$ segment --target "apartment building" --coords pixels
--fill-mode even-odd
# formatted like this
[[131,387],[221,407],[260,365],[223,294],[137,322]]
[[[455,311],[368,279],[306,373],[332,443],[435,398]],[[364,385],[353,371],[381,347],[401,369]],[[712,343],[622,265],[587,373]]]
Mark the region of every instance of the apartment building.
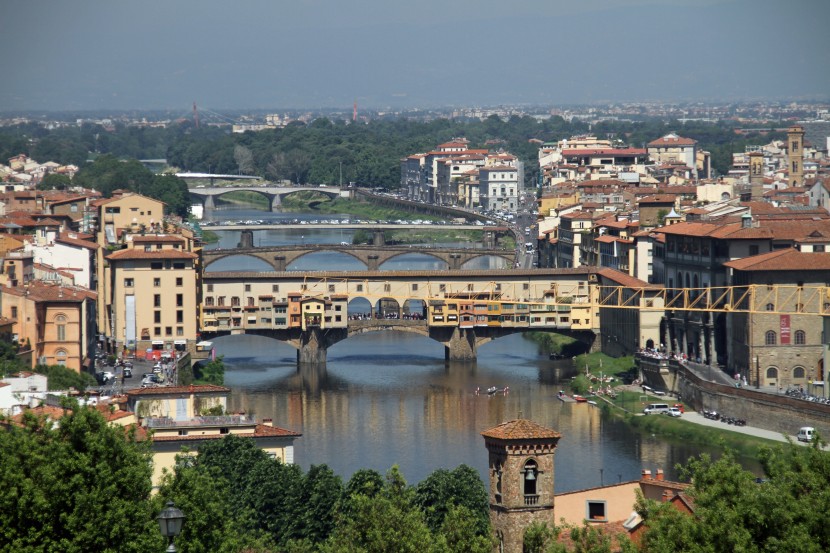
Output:
[[25,285],[3,286],[0,290],[2,297],[2,316],[14,320],[12,338],[22,345],[30,347],[32,364],[62,365],[80,372],[85,367],[90,366],[90,359],[94,358],[96,338],[94,313],[95,293],[81,287],[50,284],[39,281],[32,281]]
[[147,349],[182,350],[195,348],[197,329],[199,267],[197,254],[189,250],[188,242],[180,236],[166,235],[130,236],[125,248],[108,254],[105,259],[109,267],[109,294],[104,303],[104,319],[108,324],[109,337],[118,352],[123,349],[143,351]]

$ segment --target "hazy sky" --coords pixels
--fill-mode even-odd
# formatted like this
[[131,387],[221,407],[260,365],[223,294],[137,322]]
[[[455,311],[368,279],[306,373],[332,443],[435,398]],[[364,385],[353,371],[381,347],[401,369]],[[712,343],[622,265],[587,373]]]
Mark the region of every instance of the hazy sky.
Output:
[[551,104],[649,100],[663,101],[802,98],[830,97],[830,0],[409,0],[0,0],[0,110],[129,109],[187,109],[194,102],[209,109],[350,107],[355,100],[365,108],[513,104]]

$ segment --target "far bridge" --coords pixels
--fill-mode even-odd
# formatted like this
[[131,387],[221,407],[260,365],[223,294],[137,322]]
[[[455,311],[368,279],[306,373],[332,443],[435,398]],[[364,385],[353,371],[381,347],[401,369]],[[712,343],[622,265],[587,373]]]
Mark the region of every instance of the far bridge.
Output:
[[487,256],[498,257],[505,260],[505,265],[511,268],[515,260],[515,251],[502,249],[447,248],[420,246],[390,245],[339,245],[332,244],[324,245],[295,245],[268,247],[246,247],[241,243],[239,248],[203,250],[202,257],[205,269],[218,260],[232,256],[248,256],[260,259],[272,267],[274,271],[283,271],[298,259],[309,254],[321,252],[336,252],[348,255],[360,261],[371,271],[376,271],[386,262],[402,255],[415,254],[428,255],[446,263],[450,270],[462,269],[465,263],[474,259]]
[[233,192],[250,192],[259,194],[266,198],[272,211],[280,207],[283,197],[300,192],[314,192],[334,199],[344,195],[348,197],[352,193],[351,189],[343,189],[336,187],[296,186],[264,185],[258,186],[243,185],[239,186],[210,186],[189,188],[189,192],[192,198],[202,203],[205,209],[215,209],[215,198]]

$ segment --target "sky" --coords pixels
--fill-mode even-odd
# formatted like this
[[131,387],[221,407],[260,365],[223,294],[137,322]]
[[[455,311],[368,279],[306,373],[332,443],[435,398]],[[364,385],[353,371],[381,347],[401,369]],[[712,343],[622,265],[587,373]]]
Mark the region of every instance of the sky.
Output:
[[19,111],[189,109],[193,102],[208,109],[280,109],[351,108],[353,101],[368,109],[512,105],[552,105],[656,101],[660,102],[827,99],[830,95],[830,0],[407,0],[0,0],[0,112]]

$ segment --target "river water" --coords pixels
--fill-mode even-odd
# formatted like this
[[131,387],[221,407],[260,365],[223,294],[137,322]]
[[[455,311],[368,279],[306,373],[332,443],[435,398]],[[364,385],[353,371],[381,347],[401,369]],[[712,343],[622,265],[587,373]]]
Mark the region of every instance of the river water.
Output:
[[[635,432],[622,423],[604,418],[593,405],[564,403],[555,397],[562,386],[557,377],[561,372],[573,373],[572,361],[550,361],[531,341],[518,334],[500,338],[479,348],[475,365],[446,363],[442,344],[410,333],[384,331],[356,336],[329,348],[326,368],[319,370],[297,370],[295,348],[264,337],[240,335],[215,339],[218,354],[224,355],[227,368],[225,381],[232,391],[228,408],[255,414],[259,418],[272,418],[275,425],[303,433],[295,443],[295,461],[306,470],[313,464],[327,464],[346,480],[359,468],[373,468],[383,473],[396,463],[411,484],[420,481],[438,468],[453,468],[463,463],[475,468],[487,483],[487,452],[480,433],[507,420],[524,417],[562,433],[555,459],[555,488],[557,493],[636,479],[644,468],[665,470],[667,480],[677,478],[675,466],[702,450]],[[364,268],[343,263],[340,255],[318,256],[295,270],[347,270]],[[288,231],[256,231],[255,246],[294,243],[298,236]],[[442,263],[414,257],[395,263],[394,269],[442,269]],[[212,213],[216,218],[265,219],[279,214],[231,210]],[[340,231],[324,231],[301,235],[309,243],[340,243]],[[218,270],[265,270],[253,258],[235,257],[233,264]],[[222,232],[218,247],[235,247],[239,232]],[[509,388],[508,394],[491,396],[474,393],[492,386]],[[284,217],[301,217],[294,212]]]

